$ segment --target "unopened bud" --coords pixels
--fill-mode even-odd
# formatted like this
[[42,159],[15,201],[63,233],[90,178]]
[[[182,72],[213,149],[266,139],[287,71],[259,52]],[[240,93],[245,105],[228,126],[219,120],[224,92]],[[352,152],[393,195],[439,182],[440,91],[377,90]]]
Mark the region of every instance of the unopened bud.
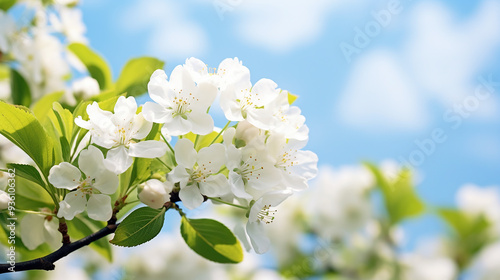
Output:
[[157,209],[162,207],[167,201],[170,201],[170,193],[173,189],[173,185],[170,181],[162,182],[156,179],[151,179],[141,185],[140,187],[138,196],[141,202],[149,206],[149,207]]

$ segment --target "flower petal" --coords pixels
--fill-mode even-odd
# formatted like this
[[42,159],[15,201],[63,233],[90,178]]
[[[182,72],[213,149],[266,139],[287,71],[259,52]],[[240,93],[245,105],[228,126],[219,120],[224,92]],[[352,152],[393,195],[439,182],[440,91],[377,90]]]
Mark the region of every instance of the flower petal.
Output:
[[105,168],[103,168],[99,174],[94,177],[95,181],[93,185],[94,187],[102,193],[107,194],[111,194],[115,193],[118,187],[119,183],[119,176],[115,173]]
[[108,221],[112,216],[111,198],[107,195],[101,194],[92,194],[89,199],[87,205],[87,212],[90,218],[95,220],[104,221]]
[[128,155],[128,150],[123,146],[119,146],[108,151],[106,158],[104,162],[105,166],[110,170],[117,174],[120,174],[124,172],[131,166],[133,162],[133,158]]
[[22,243],[30,250],[34,250],[45,241],[43,234],[40,234],[40,231],[43,229],[44,217],[43,215],[33,214],[27,214],[21,219],[19,227]]
[[264,228],[262,224],[258,222],[248,222],[246,226],[247,233],[250,239],[252,245],[256,253],[261,254],[265,253],[270,247],[270,243],[271,244],[269,239],[266,235]]
[[97,147],[93,146],[89,146],[88,149],[81,151],[78,162],[80,168],[84,173],[84,174],[93,178],[98,174],[99,174],[104,167],[104,156],[101,151]]
[[82,176],[80,170],[76,167],[67,162],[63,162],[51,168],[48,178],[49,182],[57,188],[62,188],[66,189],[71,190],[75,188],[79,185],[81,177]]
[[204,111],[194,111],[189,114],[188,119],[190,121],[191,125],[191,131],[195,134],[204,135],[208,134],[212,132],[214,127],[214,122],[211,116]]
[[73,220],[74,216],[84,211],[87,203],[87,200],[85,196],[81,191],[77,190],[78,191],[71,192],[66,195],[63,201],[60,202],[60,207],[57,214],[59,218],[63,217],[68,220]]
[[164,142],[153,140],[147,140],[149,141],[144,141],[136,143],[130,144],[129,149],[128,155],[133,157],[148,158],[154,158],[163,156],[167,152],[168,146]]
[[178,140],[174,148],[175,152],[175,158],[178,165],[181,165],[186,168],[192,168],[196,162],[197,154],[196,150],[194,148],[194,143],[189,140],[184,138],[179,140]]
[[130,134],[130,138],[137,139],[142,139],[146,137],[149,133],[151,130],[153,124],[145,119],[142,112],[140,112],[140,113],[134,116],[133,122]]
[[225,194],[229,192],[230,188],[229,189],[229,184],[227,178],[222,174],[215,174],[217,175],[212,175],[208,177],[205,181],[199,182],[199,187],[202,194],[211,197],[217,197]]
[[62,243],[61,240],[61,234],[58,230],[59,224],[57,219],[54,218],[50,220],[44,219],[44,224],[43,226],[44,230],[43,234],[45,242],[47,242],[51,248],[55,249],[60,247]]
[[200,192],[198,186],[194,185],[188,185],[180,189],[179,196],[184,205],[189,209],[194,209],[198,207],[203,203],[204,199]]
[[150,102],[146,102],[143,106],[143,111],[144,118],[148,121],[158,123],[164,123],[170,120],[171,118],[171,112],[165,109],[163,106],[156,103]]

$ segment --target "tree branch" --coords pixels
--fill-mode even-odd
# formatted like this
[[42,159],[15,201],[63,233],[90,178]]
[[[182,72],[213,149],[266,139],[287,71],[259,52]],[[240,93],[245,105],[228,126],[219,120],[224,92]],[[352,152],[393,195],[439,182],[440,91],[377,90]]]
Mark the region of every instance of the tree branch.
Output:
[[12,266],[9,264],[0,264],[0,274],[5,273],[17,271],[36,270],[54,270],[55,266],[54,263],[60,259],[77,250],[112,233],[114,233],[118,225],[119,224],[110,224],[103,228],[97,232],[92,234],[72,243],[63,245],[60,249],[46,256],[32,260],[21,262],[15,264],[14,271],[8,269]]

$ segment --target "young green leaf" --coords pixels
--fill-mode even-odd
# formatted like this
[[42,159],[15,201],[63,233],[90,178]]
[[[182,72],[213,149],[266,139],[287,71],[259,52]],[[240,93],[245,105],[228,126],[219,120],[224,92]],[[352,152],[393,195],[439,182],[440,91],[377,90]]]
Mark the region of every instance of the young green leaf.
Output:
[[53,142],[37,119],[30,112],[28,108],[11,105],[4,102],[0,102],[0,133],[29,155],[41,170],[43,174],[48,175],[50,169],[54,164],[54,146]]
[[16,0],[3,0],[1,1],[0,2],[0,10],[6,11],[10,9],[16,2]]
[[188,246],[197,253],[203,257],[212,261],[220,263],[240,263],[243,259],[243,250],[238,240],[230,230],[223,224],[217,221],[209,219],[189,219],[185,217],[182,217],[181,226],[181,234]]
[[11,92],[13,103],[16,105],[22,105],[28,107],[30,106],[32,101],[30,89],[28,84],[21,74],[15,70],[11,68]]
[[64,93],[63,91],[59,91],[61,92],[57,92],[45,95],[41,98],[34,104],[32,108],[33,112],[38,120],[43,123],[44,119],[48,117],[48,113],[52,110],[53,104],[55,102],[60,100]]
[[97,80],[101,90],[108,89],[112,86],[112,78],[111,71],[108,65],[104,59],[99,55],[93,51],[87,46],[83,44],[79,43],[74,43],[70,45],[69,44],[68,49],[79,58],[86,67],[91,77]]
[[391,225],[396,224],[405,219],[422,214],[425,209],[424,203],[417,194],[413,185],[411,172],[409,169],[403,168],[397,176],[396,178],[392,179],[386,178],[378,168],[371,164],[366,164],[373,174],[376,180],[378,186],[382,192],[386,209],[390,220]]
[[134,211],[121,222],[117,228],[114,237],[110,242],[115,245],[127,247],[131,247],[139,245],[149,241],[159,234],[163,226],[164,220],[165,208],[159,209],[153,209],[149,207],[143,207]]
[[288,102],[291,106],[298,98],[298,95],[293,94],[288,92]]
[[38,170],[34,167],[30,165],[23,164],[7,163],[7,168],[16,170],[15,171],[15,175],[18,176],[22,177],[35,183],[41,186],[45,186],[45,183],[40,174]]
[[127,96],[137,96],[147,92],[147,85],[152,74],[155,70],[163,68],[164,62],[152,57],[141,57],[130,60],[124,67],[116,83],[116,93],[118,94],[127,93]]

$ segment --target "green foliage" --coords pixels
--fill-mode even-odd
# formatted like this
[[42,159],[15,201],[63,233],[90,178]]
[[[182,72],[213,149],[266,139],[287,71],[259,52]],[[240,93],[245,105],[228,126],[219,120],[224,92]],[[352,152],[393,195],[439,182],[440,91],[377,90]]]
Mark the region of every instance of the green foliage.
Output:
[[[100,221],[96,221],[89,218],[86,215],[80,214],[70,221],[67,220],[66,222],[68,226],[68,233],[73,241],[83,238],[96,232],[105,227],[107,223]],[[111,262],[112,260],[112,251],[111,246],[106,238],[102,238],[98,240],[93,242],[88,246],[97,252]]]
[[45,186],[45,183],[40,174],[36,168],[30,165],[20,164],[10,163],[6,166],[10,169],[15,169],[15,175],[18,176],[22,177],[32,182],[41,186]]
[[28,84],[21,74],[15,70],[11,68],[11,75],[10,73],[11,81],[11,93],[13,104],[18,105],[22,105],[28,107],[30,106],[32,101],[30,88]]
[[39,121],[43,123],[46,117],[47,118],[50,111],[54,102],[59,101],[64,94],[64,92],[60,91],[62,92],[57,92],[49,94],[46,95],[41,98],[33,105],[32,109],[34,114]]
[[143,207],[134,211],[121,222],[116,230],[114,238],[110,242],[115,245],[127,247],[133,247],[149,241],[155,237],[162,229],[164,221],[165,208],[159,209],[154,209],[147,207]]
[[99,55],[93,51],[87,46],[83,44],[79,43],[74,43],[70,45],[69,44],[68,49],[78,57],[86,67],[91,77],[97,80],[101,90],[108,89],[112,87],[112,76],[111,71],[108,65],[104,59]]
[[30,113],[29,109],[8,104],[4,102],[0,102],[0,133],[29,155],[41,170],[44,175],[48,176],[49,170],[54,164],[54,146],[53,142],[37,119]]
[[288,92],[288,102],[291,106],[298,98],[298,95],[293,94]]
[[41,208],[48,207],[46,208],[52,209],[55,207],[54,203],[50,195],[42,189],[40,185],[30,180],[21,177],[21,173],[19,169],[16,169],[16,197],[15,201],[16,205],[16,209],[25,209],[38,211]]
[[243,250],[238,240],[230,230],[220,222],[209,219],[189,219],[183,216],[181,223],[181,234],[188,246],[197,253],[205,258],[218,263],[240,263],[243,259]]
[[385,206],[389,219],[391,225],[395,225],[405,219],[417,216],[423,213],[425,209],[425,205],[416,192],[412,180],[412,175],[410,169],[403,168],[397,176],[392,179],[386,178],[380,170],[375,166],[371,164],[366,164],[373,174],[380,189],[383,195]]
[[116,83],[116,93],[118,94],[127,93],[127,96],[138,96],[143,94],[147,92],[147,84],[152,74],[155,70],[163,68],[164,62],[152,57],[139,57],[141,58],[136,58],[129,61],[127,63],[122,70],[120,75]]
[[6,11],[8,10],[15,4],[17,0],[0,0],[0,10]]
[[473,256],[474,256],[489,243],[493,241],[491,233],[491,225],[483,215],[471,215],[470,213],[466,213],[456,209],[444,208],[440,208],[437,213],[447,224],[453,230],[453,243],[454,257],[461,268],[465,268],[469,263]]
[[[195,143],[195,141],[197,143],[195,147],[196,151],[199,151],[201,148],[208,147],[217,136],[219,133],[214,131],[206,135],[198,135],[191,132],[188,133],[183,136],[183,138],[188,138],[191,142]],[[223,139],[222,136],[219,136],[214,143],[221,143]],[[196,141],[196,137],[198,137],[198,140]]]

